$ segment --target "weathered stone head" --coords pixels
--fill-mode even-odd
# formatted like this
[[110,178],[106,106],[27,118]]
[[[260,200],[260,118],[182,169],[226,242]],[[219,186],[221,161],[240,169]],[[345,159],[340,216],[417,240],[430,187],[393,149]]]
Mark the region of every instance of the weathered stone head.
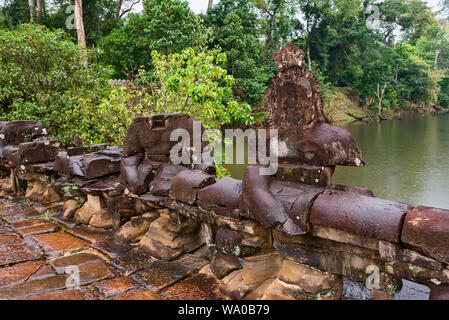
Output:
[[0,143],[4,143],[6,145],[17,145],[24,142],[30,142],[37,138],[44,136],[47,134],[45,127],[40,123],[36,121],[30,120],[18,120],[4,123],[0,127]]
[[[19,144],[32,142],[38,139],[44,139],[47,133],[45,127],[39,122],[31,120],[17,120],[19,121],[4,122],[0,122],[0,161],[15,161],[17,157],[17,153],[19,149]],[[33,155],[39,157],[39,154]]]
[[[144,117],[136,118],[128,129],[124,142],[123,149],[123,157],[121,163],[121,183],[127,187],[130,192],[137,194],[141,194],[149,190],[164,189],[163,193],[167,193],[173,177],[185,168],[184,167],[171,164],[170,155],[171,150],[179,142],[170,140],[172,132],[176,129],[183,129],[188,132],[190,139],[190,146],[194,147],[193,138],[195,133],[201,138],[204,129],[199,121],[196,123],[198,132],[194,132],[195,124],[196,120],[184,114],[156,114]],[[213,162],[195,165],[195,169],[203,170],[208,173],[215,173],[215,167]],[[205,146],[208,142],[201,142],[201,147]],[[193,151],[189,155],[193,157]]]
[[269,127],[279,129],[279,157],[281,162],[306,164],[320,166],[349,165],[360,166],[364,164],[361,151],[355,142],[351,134],[345,129],[327,124],[323,109],[323,102],[318,81],[311,71],[305,69],[304,52],[293,44],[289,44],[273,55],[279,73],[271,80],[268,90],[267,95],[270,106],[269,113]]

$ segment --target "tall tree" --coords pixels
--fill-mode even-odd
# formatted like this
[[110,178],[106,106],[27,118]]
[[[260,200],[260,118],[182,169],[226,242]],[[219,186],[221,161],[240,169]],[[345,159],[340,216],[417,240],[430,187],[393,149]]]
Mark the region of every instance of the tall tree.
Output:
[[116,78],[136,75],[139,68],[144,67],[148,72],[153,68],[150,57],[153,49],[166,55],[174,52],[178,52],[187,47],[197,47],[206,45],[210,37],[210,31],[204,25],[201,17],[195,15],[190,9],[187,2],[180,0],[145,0],[144,5],[144,14],[131,14],[120,25],[101,41],[100,47],[105,51],[101,58],[103,63],[114,66]]
[[86,43],[83,18],[82,4],[82,0],[75,0],[75,22],[77,33],[78,44],[83,47],[86,47]]
[[134,6],[140,3],[140,0],[118,0],[117,4],[117,8],[116,17],[118,20],[122,19],[124,16],[132,10]]
[[220,46],[226,54],[227,58],[226,67],[228,73],[232,74],[236,80],[233,87],[234,93],[243,100],[253,105],[257,105],[260,101],[262,96],[266,91],[266,84],[273,74],[271,69],[271,65],[264,64],[261,56],[262,46],[259,41],[259,33],[257,26],[260,22],[255,10],[254,6],[251,2],[243,0],[222,0],[208,11],[205,17],[205,22],[213,31],[213,41],[212,46]]
[[294,31],[300,28],[301,24],[297,17],[298,7],[298,2],[294,0],[252,0],[256,5],[259,14],[262,19],[261,22],[261,33],[265,40],[265,58],[268,60],[272,60],[272,55],[274,51],[277,51],[284,45],[294,37]]

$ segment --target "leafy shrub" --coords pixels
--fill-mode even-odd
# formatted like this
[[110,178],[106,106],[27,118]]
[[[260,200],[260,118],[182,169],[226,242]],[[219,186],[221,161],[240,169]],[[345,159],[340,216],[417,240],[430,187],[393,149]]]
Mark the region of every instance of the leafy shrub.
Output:
[[143,106],[141,99],[145,94],[132,85],[128,87],[121,86],[114,88],[110,91],[109,96],[105,98],[98,104],[88,98],[79,99],[79,103],[72,112],[68,113],[67,122],[63,130],[71,137],[77,135],[87,144],[102,143],[106,142],[118,146],[122,145],[128,127],[132,122],[134,118],[148,114],[147,110]]
[[72,42],[62,30],[51,31],[41,25],[25,24],[12,31],[0,30],[0,118],[5,120],[32,119],[42,122],[53,137],[58,138],[67,143],[70,138],[63,132],[70,124],[66,117],[74,108],[78,99],[89,99],[93,101],[100,101],[109,90],[107,86],[108,70],[100,67],[94,63],[89,63],[88,67],[84,67],[82,59],[87,55],[91,62],[94,57],[93,52],[85,50]]
[[115,72],[114,77],[124,78],[128,76],[135,76],[139,68],[143,67],[148,71],[153,70],[150,57],[153,50],[166,54],[178,52],[188,47],[198,47],[203,46],[207,43],[210,36],[210,31],[204,27],[202,20],[191,11],[186,1],[178,0],[144,0],[144,14],[130,14],[124,22],[101,41],[100,46],[102,50],[101,60],[104,64],[113,66]]
[[226,55],[218,50],[202,51],[189,48],[180,52],[166,56],[156,52],[152,53],[154,69],[154,80],[151,91],[147,98],[148,107],[153,113],[170,112],[175,112],[185,113],[200,120],[205,127],[219,128],[223,125],[251,125],[254,121],[251,108],[248,104],[236,102],[232,92],[233,77],[227,73],[223,66],[226,62]]
[[253,123],[254,119],[251,108],[246,104],[240,104],[233,98],[231,86],[234,80],[221,66],[226,60],[226,56],[217,50],[207,51],[200,51],[189,48],[180,53],[176,53],[165,56],[153,50],[152,61],[154,68],[153,72],[146,72],[141,69],[136,79],[136,83],[111,89],[106,97],[99,103],[89,98],[81,98],[76,100],[80,103],[67,116],[67,123],[63,130],[70,136],[77,134],[87,143],[94,143],[107,142],[117,145],[121,145],[126,134],[127,127],[131,124],[134,118],[139,116],[158,113],[185,113],[201,121],[206,128],[220,128],[223,124],[242,125],[248,125]]

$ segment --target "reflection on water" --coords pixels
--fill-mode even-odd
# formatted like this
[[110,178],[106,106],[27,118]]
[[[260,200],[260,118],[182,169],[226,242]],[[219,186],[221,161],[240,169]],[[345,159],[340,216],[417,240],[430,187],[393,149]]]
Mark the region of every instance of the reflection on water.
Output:
[[399,120],[368,124],[359,122],[350,124],[345,127],[353,134],[356,141],[361,148],[367,165],[362,168],[338,167],[333,178],[333,183],[353,185],[371,189],[377,197],[406,202],[415,205],[427,205],[449,209],[449,113],[444,115],[406,118]]
[[[356,141],[363,151],[366,166],[361,168],[353,167],[338,167],[333,178],[333,183],[357,186],[372,189],[376,197],[405,202],[415,205],[426,205],[449,209],[449,114],[435,116],[413,117],[390,121],[370,124],[359,122],[355,122],[345,127],[353,134]],[[242,179],[246,165],[226,165],[234,178]]]

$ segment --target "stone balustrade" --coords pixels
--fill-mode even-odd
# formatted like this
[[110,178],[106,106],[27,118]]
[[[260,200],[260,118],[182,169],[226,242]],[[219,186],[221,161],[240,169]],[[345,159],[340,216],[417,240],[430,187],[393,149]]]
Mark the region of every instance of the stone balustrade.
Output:
[[[178,165],[171,163],[169,154],[175,143],[170,140],[170,132],[181,127],[191,134],[195,120],[184,114],[160,114],[136,119],[129,129],[122,148],[105,145],[75,146],[63,151],[59,142],[47,139],[44,126],[34,121],[0,122],[0,188],[4,194],[25,191],[25,197],[47,203],[63,202],[58,221],[80,223],[93,230],[113,230],[116,245],[134,246],[140,251],[166,263],[181,261],[215,277],[222,293],[234,299],[341,299],[344,278],[364,284],[371,290],[373,298],[390,299],[402,288],[402,278],[430,287],[430,299],[447,299],[449,292],[449,210],[417,206],[375,198],[371,191],[351,186],[333,185],[331,179],[336,165],[364,166],[362,153],[347,130],[326,123],[318,83],[314,75],[304,68],[303,51],[292,45],[288,45],[275,55],[278,73],[270,84],[267,97],[270,103],[269,127],[279,129],[279,169],[273,176],[260,175],[261,164],[247,166],[243,180],[226,177],[217,180],[214,164]],[[190,254],[204,248],[208,249],[199,257]]]

